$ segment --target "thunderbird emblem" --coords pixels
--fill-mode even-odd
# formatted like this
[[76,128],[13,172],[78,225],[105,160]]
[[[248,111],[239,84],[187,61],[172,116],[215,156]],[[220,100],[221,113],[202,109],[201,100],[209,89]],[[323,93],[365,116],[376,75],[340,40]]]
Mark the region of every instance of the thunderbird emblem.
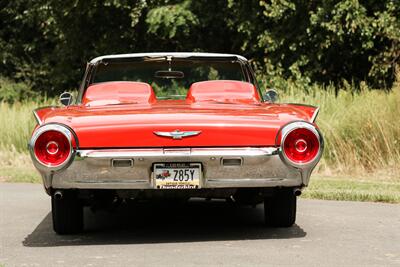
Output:
[[154,134],[160,136],[166,137],[170,137],[173,139],[178,139],[178,140],[183,138],[184,137],[195,136],[200,134],[202,132],[200,131],[186,131],[174,130],[176,131],[168,132],[163,132],[155,131]]

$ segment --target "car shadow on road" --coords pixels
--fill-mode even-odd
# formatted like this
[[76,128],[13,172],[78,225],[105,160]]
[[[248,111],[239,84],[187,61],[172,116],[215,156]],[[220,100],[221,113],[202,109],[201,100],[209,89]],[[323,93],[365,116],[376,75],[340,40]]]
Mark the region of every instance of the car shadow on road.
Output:
[[263,206],[252,207],[229,204],[224,201],[191,201],[185,204],[169,204],[142,203],[123,205],[112,212],[101,211],[94,213],[89,210],[85,210],[85,233],[77,235],[61,236],[57,235],[53,232],[52,225],[51,213],[47,214],[37,227],[22,242],[24,246],[35,247],[69,246],[84,245],[115,244],[135,244],[158,243],[220,241],[302,238],[307,234],[298,224],[288,228],[269,228],[264,226]]

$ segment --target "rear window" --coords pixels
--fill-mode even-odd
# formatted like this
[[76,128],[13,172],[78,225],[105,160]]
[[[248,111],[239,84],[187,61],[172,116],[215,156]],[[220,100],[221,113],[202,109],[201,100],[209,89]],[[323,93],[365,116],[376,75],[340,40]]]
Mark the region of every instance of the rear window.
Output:
[[178,99],[185,98],[191,84],[201,81],[216,80],[227,80],[246,81],[244,73],[241,65],[238,61],[198,60],[172,59],[169,61],[166,59],[155,59],[146,61],[114,62],[101,63],[97,66],[92,79],[92,83],[100,83],[114,81],[125,81],[144,82],[150,84],[154,90],[158,99],[165,99],[176,98]]

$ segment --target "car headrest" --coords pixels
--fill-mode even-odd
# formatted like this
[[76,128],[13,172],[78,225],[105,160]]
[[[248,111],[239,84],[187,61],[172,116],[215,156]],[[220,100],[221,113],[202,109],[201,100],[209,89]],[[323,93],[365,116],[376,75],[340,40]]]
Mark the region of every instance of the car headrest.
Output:
[[205,81],[193,83],[190,88],[186,98],[187,102],[191,103],[202,102],[222,102],[229,103],[233,102],[246,103],[260,103],[260,97],[258,92],[256,88],[253,84],[247,82],[224,80],[214,80],[212,81]]
[[122,104],[151,104],[156,102],[156,97],[154,92],[152,88],[149,84],[140,82],[131,82],[120,81],[116,82],[107,82],[95,84],[92,85],[87,88],[82,100],[83,105],[90,106],[96,106]]

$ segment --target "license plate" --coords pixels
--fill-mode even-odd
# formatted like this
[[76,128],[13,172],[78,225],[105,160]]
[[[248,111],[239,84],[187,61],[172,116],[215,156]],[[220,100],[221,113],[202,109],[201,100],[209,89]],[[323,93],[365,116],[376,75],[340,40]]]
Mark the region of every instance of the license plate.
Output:
[[200,183],[201,171],[201,163],[155,163],[154,166],[154,177],[155,183],[157,188],[162,189],[194,189],[199,188]]

